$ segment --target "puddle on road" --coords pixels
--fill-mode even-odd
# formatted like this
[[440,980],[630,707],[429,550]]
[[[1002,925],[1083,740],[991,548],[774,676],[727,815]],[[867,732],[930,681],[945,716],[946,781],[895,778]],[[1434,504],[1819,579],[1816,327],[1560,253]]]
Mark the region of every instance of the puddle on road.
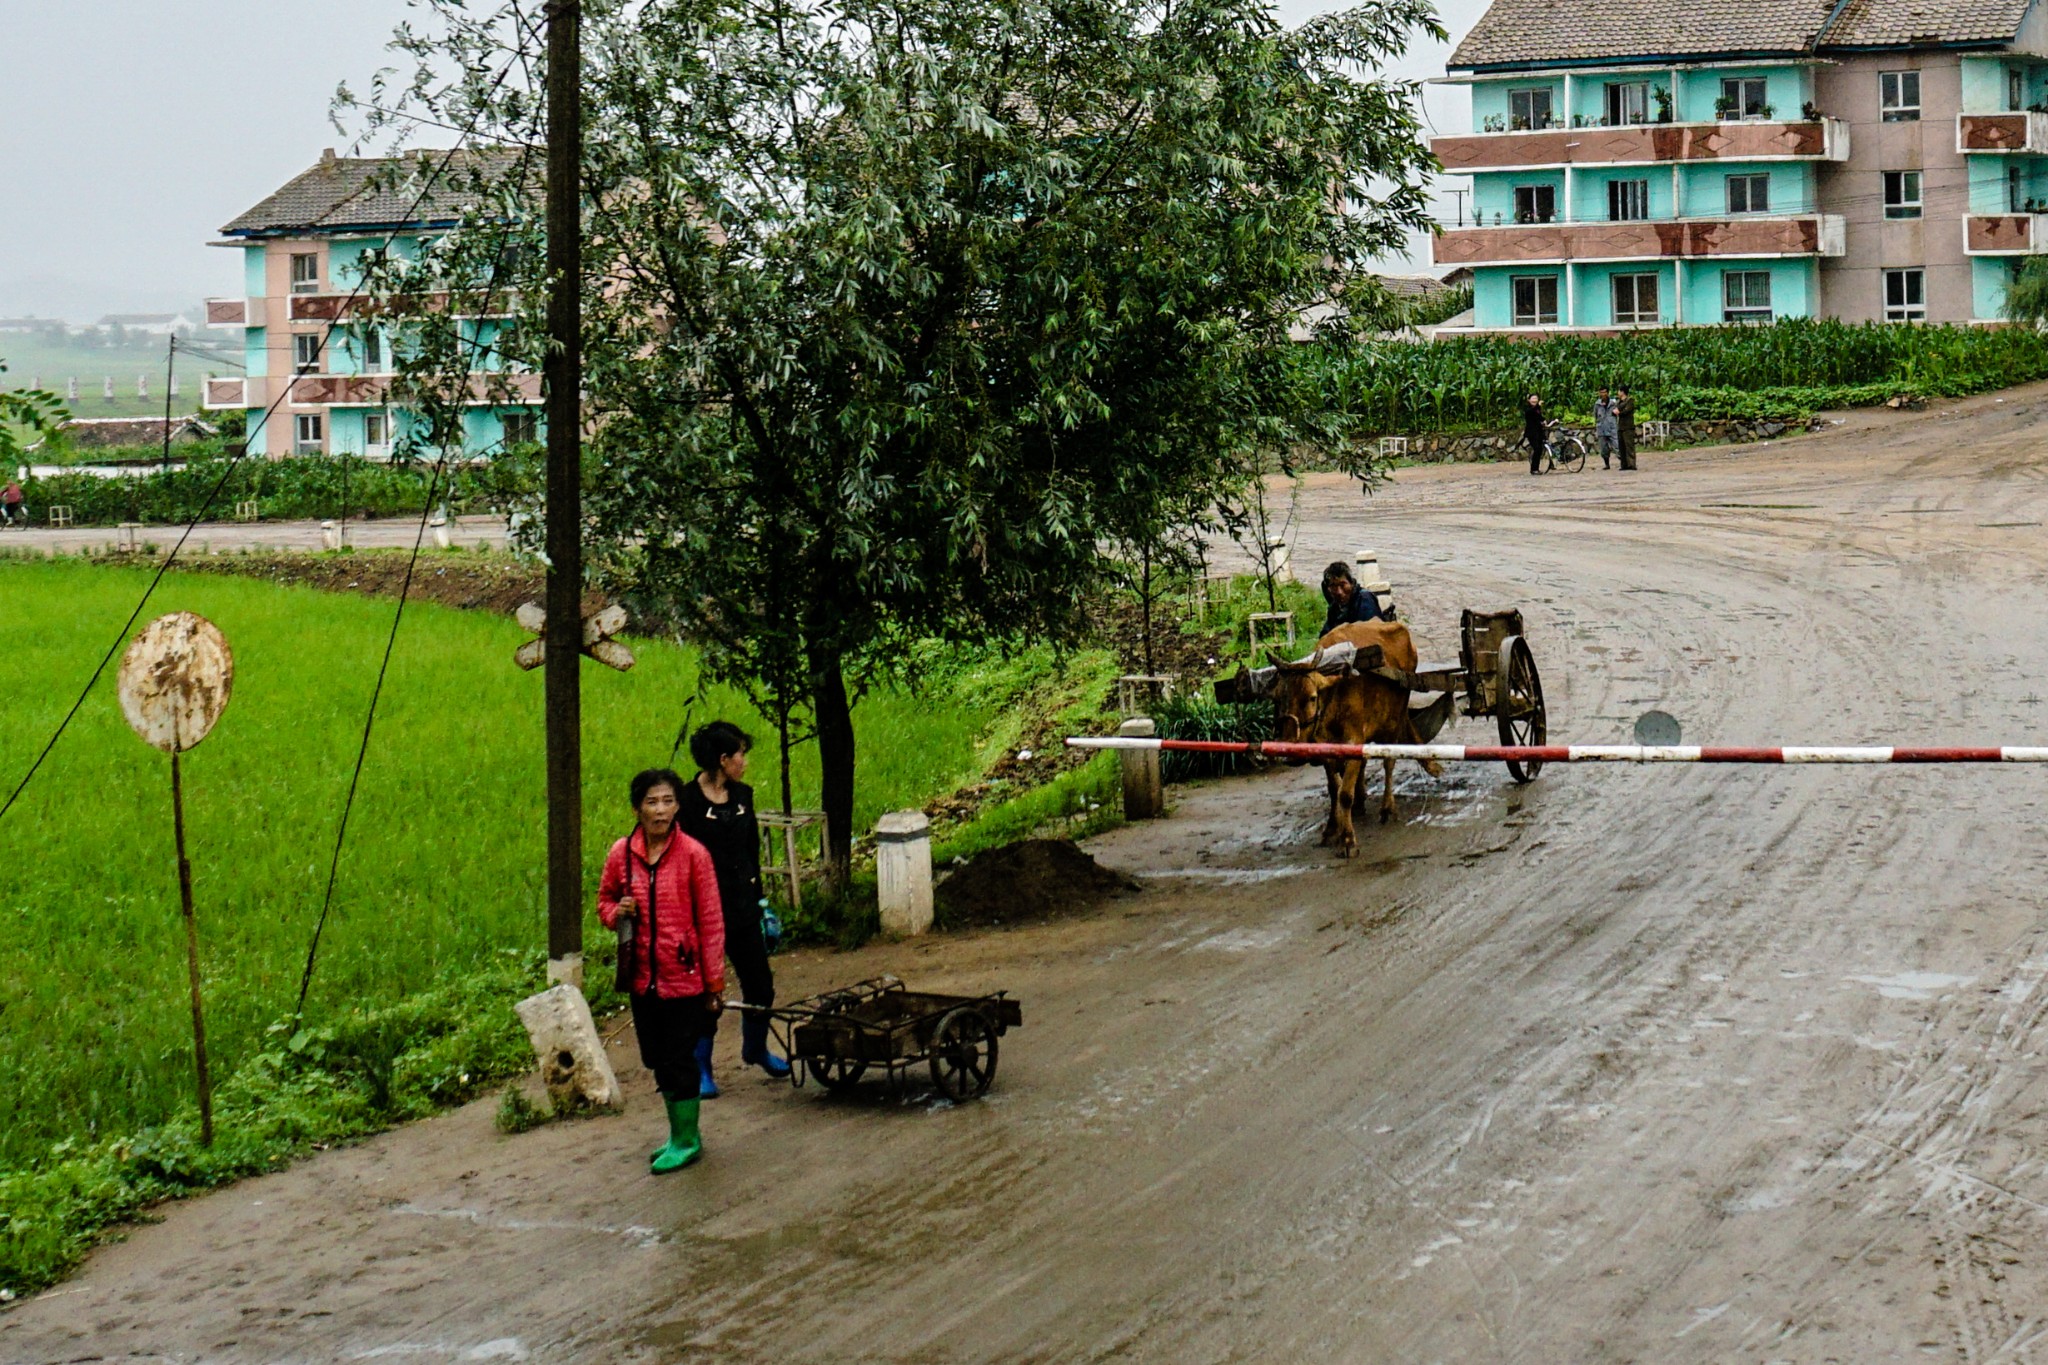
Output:
[[1193,945],[1195,949],[1236,953],[1259,951],[1274,947],[1285,941],[1289,934],[1285,929],[1268,928],[1264,929],[1238,928],[1214,935]]
[[1286,867],[1241,869],[1229,868],[1190,868],[1147,870],[1137,870],[1130,874],[1142,880],[1176,878],[1186,878],[1210,881],[1227,885],[1249,884],[1299,875],[1315,870],[1306,866],[1284,866]]
[[1886,977],[1867,975],[1852,975],[1845,977],[1845,981],[1872,986],[1885,998],[1918,1001],[1932,1000],[1939,994],[1971,984],[1975,978],[1970,976],[1930,972],[1905,972]]

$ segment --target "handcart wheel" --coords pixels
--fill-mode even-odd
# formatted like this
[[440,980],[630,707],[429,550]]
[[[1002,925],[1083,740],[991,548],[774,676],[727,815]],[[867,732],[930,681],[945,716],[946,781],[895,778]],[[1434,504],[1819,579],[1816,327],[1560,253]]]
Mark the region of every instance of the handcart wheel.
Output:
[[842,1093],[852,1088],[867,1070],[866,1061],[838,1057],[815,1056],[805,1059],[811,1076],[830,1092]]
[[[1546,713],[1541,684],[1531,650],[1523,636],[1510,636],[1500,644],[1498,684],[1495,690],[1496,716],[1501,745],[1508,747],[1544,746],[1547,739]],[[1515,783],[1529,783],[1540,773],[1542,762],[1508,760],[1506,765]]]
[[934,1087],[949,1100],[959,1102],[979,1097],[990,1088],[997,1065],[999,1048],[996,1031],[983,1011],[968,1005],[954,1009],[941,1018],[934,1031],[930,1047],[929,1067]]

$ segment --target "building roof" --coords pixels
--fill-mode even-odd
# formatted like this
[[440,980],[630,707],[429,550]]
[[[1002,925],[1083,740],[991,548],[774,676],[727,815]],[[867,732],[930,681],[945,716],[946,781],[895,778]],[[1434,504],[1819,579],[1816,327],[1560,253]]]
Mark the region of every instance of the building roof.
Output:
[[1736,54],[1794,54],[1804,52],[1830,9],[1824,0],[1557,0],[1495,0],[1449,58],[1453,68],[1617,61],[1638,58],[1700,58]]
[[1819,38],[1823,48],[1926,46],[2006,42],[2015,37],[2032,0],[1849,0]]
[[419,151],[403,157],[341,158],[328,149],[320,161],[221,229],[225,236],[259,236],[290,232],[326,232],[458,221],[473,202],[472,185],[477,177],[492,178],[509,169],[520,154],[510,148],[467,151]]
[[1806,55],[1832,48],[1939,46],[2012,41],[2032,0],[1847,0],[1838,8],[1831,0],[1547,0],[1495,0],[1450,56],[1449,68],[1466,70],[1647,60]]
[[157,326],[190,321],[185,315],[173,313],[161,313],[159,314],[110,314],[102,316],[96,325],[101,326]]

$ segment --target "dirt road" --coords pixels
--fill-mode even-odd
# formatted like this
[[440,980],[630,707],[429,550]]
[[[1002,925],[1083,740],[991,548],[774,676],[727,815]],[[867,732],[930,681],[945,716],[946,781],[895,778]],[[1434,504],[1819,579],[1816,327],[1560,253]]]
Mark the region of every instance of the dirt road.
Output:
[[[1403,775],[1403,823],[1365,831],[1361,858],[1344,865],[1314,845],[1322,781],[1309,769],[1182,793],[1174,818],[1099,840],[1097,853],[1150,888],[1088,920],[787,962],[786,994],[887,969],[935,987],[1009,986],[1026,1004],[993,1095],[975,1106],[834,1102],[744,1079],[709,1110],[706,1164],[657,1182],[644,1173],[659,1114],[637,1070],[628,1114],[498,1138],[482,1105],[185,1206],[102,1253],[71,1284],[0,1317],[0,1359],[716,1361],[2011,1361],[2048,1357],[2048,926],[2040,769],[1557,769],[1519,790],[1497,768]],[[1373,547],[1436,656],[1452,648],[1457,607],[1521,604],[1546,678],[1554,740],[1616,742],[1652,704],[1677,713],[1691,742],[2041,742],[2048,732],[2046,395],[2035,392],[1847,428],[1786,446],[1645,457],[1642,473],[1529,478],[1512,466],[1407,472],[1370,502],[1337,480],[1311,492],[1295,562]]]

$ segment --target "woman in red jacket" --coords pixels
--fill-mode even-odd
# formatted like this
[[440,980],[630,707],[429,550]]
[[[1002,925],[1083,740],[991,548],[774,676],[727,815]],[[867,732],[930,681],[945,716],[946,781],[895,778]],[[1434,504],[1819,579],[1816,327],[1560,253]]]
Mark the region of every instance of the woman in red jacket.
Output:
[[601,878],[598,910],[605,927],[616,929],[622,914],[633,918],[629,1001],[642,1057],[665,1100],[670,1127],[669,1140],[650,1159],[654,1174],[680,1169],[701,1154],[699,1073],[694,1050],[723,1006],[724,925],[713,862],[703,845],[674,829],[683,780],[668,769],[650,769],[635,776],[629,789],[639,828],[611,848]]

